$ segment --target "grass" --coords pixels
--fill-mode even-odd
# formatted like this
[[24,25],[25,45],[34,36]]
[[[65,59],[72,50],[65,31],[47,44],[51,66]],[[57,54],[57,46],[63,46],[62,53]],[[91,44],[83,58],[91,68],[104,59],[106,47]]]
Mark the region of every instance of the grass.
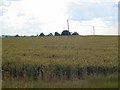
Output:
[[[60,36],[56,37],[52,36],[53,37],[49,37],[45,36],[47,37],[31,37],[3,38],[2,41],[2,60],[3,58],[2,64],[4,68],[8,68],[8,63],[10,63],[11,67],[9,67],[9,69],[16,68],[19,72],[19,68],[23,65],[32,66],[32,67],[42,65],[49,71],[45,71],[51,73],[55,69],[56,65],[62,67],[60,68],[64,69],[69,66],[73,71],[76,66],[85,67],[92,66],[99,67],[97,66],[104,67],[110,67],[108,68],[114,67],[118,67],[118,37],[114,36],[83,36],[85,37],[79,36]],[[3,88],[8,87],[24,87],[24,88],[28,87],[32,88],[37,87],[43,87],[47,88],[56,87],[72,87],[70,88],[77,87],[105,87],[117,87],[118,82],[117,79],[117,74],[113,75],[114,76],[108,75],[104,76],[100,76],[98,75],[93,77],[93,76],[87,77],[89,76],[85,76],[85,80],[79,80],[74,78],[71,80],[59,80],[54,82],[54,79],[52,82],[46,81],[39,81],[41,80],[35,81],[34,80],[30,81],[26,76],[25,80],[23,79],[20,80],[15,78],[12,78],[7,74],[6,73],[3,79]],[[50,76],[47,72],[46,76]],[[108,77],[112,76],[112,79]],[[62,82],[64,81],[65,83]]]
[[47,81],[48,82],[44,81],[36,81],[32,80],[32,81],[24,79],[20,80],[10,79],[12,78],[6,79],[8,80],[3,81],[3,89],[4,87],[7,88],[117,88],[118,86],[118,77],[116,75],[112,75],[105,77],[101,75],[100,75],[96,77],[87,77],[87,79],[79,80],[75,79],[77,80],[70,80],[54,81],[49,82]]

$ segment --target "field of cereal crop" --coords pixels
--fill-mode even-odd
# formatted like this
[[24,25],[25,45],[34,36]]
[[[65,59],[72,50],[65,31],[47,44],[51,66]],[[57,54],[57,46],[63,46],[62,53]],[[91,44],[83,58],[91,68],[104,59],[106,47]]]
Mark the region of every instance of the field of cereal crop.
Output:
[[[74,88],[99,87],[117,87],[118,85],[118,74],[117,76],[118,70],[118,37],[116,36],[46,36],[42,37],[17,37],[3,38],[2,41],[2,71],[3,83],[2,81],[3,88],[10,87],[14,88],[16,87],[33,88],[31,87],[45,88],[68,87]],[[95,82],[91,84],[91,80]],[[63,85],[63,82],[67,82],[65,83]]]

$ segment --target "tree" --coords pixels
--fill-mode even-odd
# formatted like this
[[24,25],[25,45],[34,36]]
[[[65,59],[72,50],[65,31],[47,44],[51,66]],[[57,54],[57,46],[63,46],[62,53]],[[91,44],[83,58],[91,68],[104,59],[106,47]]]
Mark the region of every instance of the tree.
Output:
[[71,34],[73,35],[80,35],[76,32],[75,32],[73,33]]
[[71,35],[71,34],[68,30],[64,30],[61,34],[62,35]]
[[61,35],[57,32],[55,32],[55,36],[59,36]]
[[44,33],[42,33],[38,36],[45,36]]
[[54,36],[52,35],[54,34],[50,33],[46,36]]
[[15,34],[15,37],[19,37],[18,33],[16,36]]

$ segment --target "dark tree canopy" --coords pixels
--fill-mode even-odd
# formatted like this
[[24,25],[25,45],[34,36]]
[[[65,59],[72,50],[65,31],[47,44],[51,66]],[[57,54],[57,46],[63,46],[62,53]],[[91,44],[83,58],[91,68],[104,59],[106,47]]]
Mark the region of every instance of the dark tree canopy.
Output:
[[62,35],[71,35],[71,34],[68,30],[64,30],[61,34]]
[[59,36],[61,35],[57,32],[55,32],[55,36]]
[[46,36],[54,36],[52,35],[54,34],[50,33]]
[[75,32],[73,33],[71,34],[73,35],[80,35],[76,32]]
[[38,36],[45,36],[44,33],[42,33]]
[[16,36],[15,34],[15,37],[19,37],[18,33]]

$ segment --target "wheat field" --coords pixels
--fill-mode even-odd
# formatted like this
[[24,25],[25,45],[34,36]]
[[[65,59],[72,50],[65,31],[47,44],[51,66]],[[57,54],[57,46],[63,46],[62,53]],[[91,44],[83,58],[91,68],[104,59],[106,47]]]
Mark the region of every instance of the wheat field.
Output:
[[[3,88],[17,88],[15,87],[33,88],[37,87],[38,88],[67,88],[73,88],[104,87],[118,87],[118,37],[116,36],[46,36],[42,37],[16,37],[2,38],[2,71],[3,83],[2,81]],[[91,80],[95,82],[91,83]],[[63,82],[67,82],[65,83],[63,85]]]

